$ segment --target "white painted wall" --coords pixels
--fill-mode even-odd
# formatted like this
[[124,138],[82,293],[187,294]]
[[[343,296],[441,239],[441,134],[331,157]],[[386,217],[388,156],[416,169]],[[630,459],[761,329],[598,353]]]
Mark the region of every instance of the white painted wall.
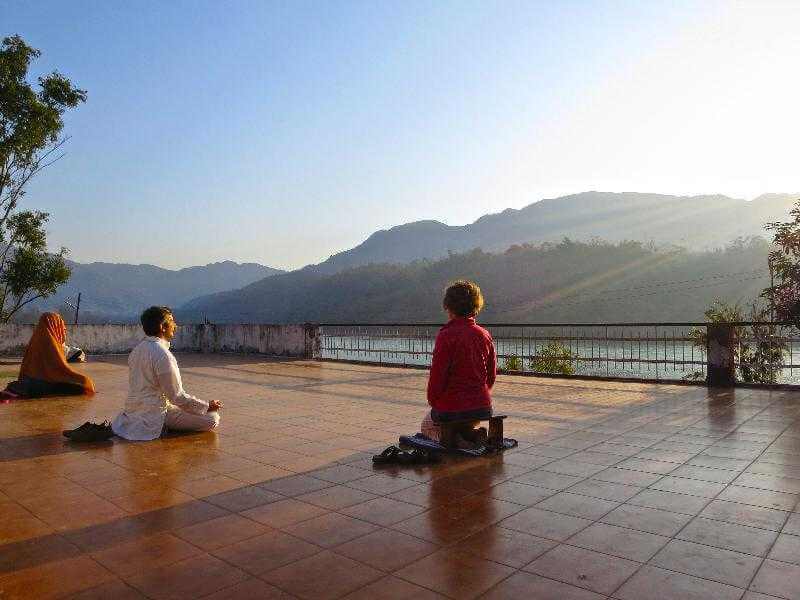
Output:
[[[173,350],[180,352],[216,353],[221,352],[262,354],[310,358],[317,355],[319,350],[319,327],[296,324],[284,325],[254,324],[224,325],[199,325],[180,326],[172,343]],[[68,325],[68,343],[83,349],[89,354],[102,354],[127,353],[145,336],[139,325],[114,325]],[[5,324],[0,326],[0,355],[21,357],[31,336],[34,325]]]

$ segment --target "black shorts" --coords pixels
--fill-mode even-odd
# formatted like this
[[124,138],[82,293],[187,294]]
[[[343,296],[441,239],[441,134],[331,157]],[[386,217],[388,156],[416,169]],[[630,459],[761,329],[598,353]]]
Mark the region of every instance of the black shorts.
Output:
[[431,418],[436,423],[473,420],[485,420],[492,416],[492,407],[484,407],[482,408],[463,411],[439,411],[435,409],[431,409]]

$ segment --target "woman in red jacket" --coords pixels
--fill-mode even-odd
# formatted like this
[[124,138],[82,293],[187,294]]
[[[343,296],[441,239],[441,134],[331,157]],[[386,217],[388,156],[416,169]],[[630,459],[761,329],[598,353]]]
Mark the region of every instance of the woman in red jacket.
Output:
[[427,397],[431,410],[423,422],[422,434],[439,441],[438,423],[476,419],[459,430],[464,447],[485,441],[485,429],[475,430],[479,419],[486,419],[492,415],[490,391],[496,379],[496,358],[492,337],[488,331],[476,324],[475,317],[483,307],[484,301],[479,286],[471,281],[455,281],[446,290],[443,301],[443,306],[449,317],[449,322],[441,328],[436,338],[427,390]]

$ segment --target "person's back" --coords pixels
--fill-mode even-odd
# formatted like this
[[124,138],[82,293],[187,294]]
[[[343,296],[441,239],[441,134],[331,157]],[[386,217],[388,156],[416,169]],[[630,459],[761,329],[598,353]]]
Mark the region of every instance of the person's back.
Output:
[[446,371],[432,367],[428,390],[429,404],[438,412],[460,412],[491,407],[490,389],[494,382],[496,372],[494,347],[490,333],[476,323],[474,317],[458,317],[453,319],[441,329],[436,339],[434,355],[435,367],[439,367],[442,362],[447,364]]
[[52,395],[74,395],[93,394],[95,390],[93,382],[90,377],[73,369],[68,365],[64,350],[67,333],[63,319],[58,313],[43,313],[40,318],[27,345],[17,380],[10,383],[0,397],[19,397],[34,398]]
[[[449,322],[439,330],[435,343],[427,390],[427,397],[431,410],[423,421],[422,433],[433,439],[439,440],[439,422],[463,421],[462,436],[467,442],[480,441],[480,436],[472,432],[479,420],[488,418],[492,415],[490,390],[496,379],[496,359],[494,346],[490,333],[475,322],[475,318],[483,306],[483,297],[479,287],[471,281],[458,281],[447,288],[442,304],[449,317]],[[480,430],[481,435],[485,438],[485,430]]]

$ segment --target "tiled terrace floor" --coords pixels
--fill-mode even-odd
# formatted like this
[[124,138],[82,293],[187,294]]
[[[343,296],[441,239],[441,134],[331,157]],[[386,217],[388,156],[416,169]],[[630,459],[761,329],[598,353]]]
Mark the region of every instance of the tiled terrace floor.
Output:
[[59,432],[87,420],[109,418],[120,408],[128,380],[123,358],[95,361],[86,366],[102,391],[92,399],[51,399],[0,405],[0,598],[293,598],[527,598],[587,600],[608,597],[624,600],[800,598],[800,468],[800,405],[797,393],[742,390],[710,397],[705,388],[501,377],[495,391],[496,408],[508,414],[507,434],[520,440],[520,448],[493,458],[451,461],[435,467],[374,470],[369,457],[404,433],[415,432],[424,409],[425,371],[313,362],[264,362],[251,357],[179,356],[188,391],[227,402],[219,433],[173,437],[147,443],[113,442],[90,448],[64,443]]

